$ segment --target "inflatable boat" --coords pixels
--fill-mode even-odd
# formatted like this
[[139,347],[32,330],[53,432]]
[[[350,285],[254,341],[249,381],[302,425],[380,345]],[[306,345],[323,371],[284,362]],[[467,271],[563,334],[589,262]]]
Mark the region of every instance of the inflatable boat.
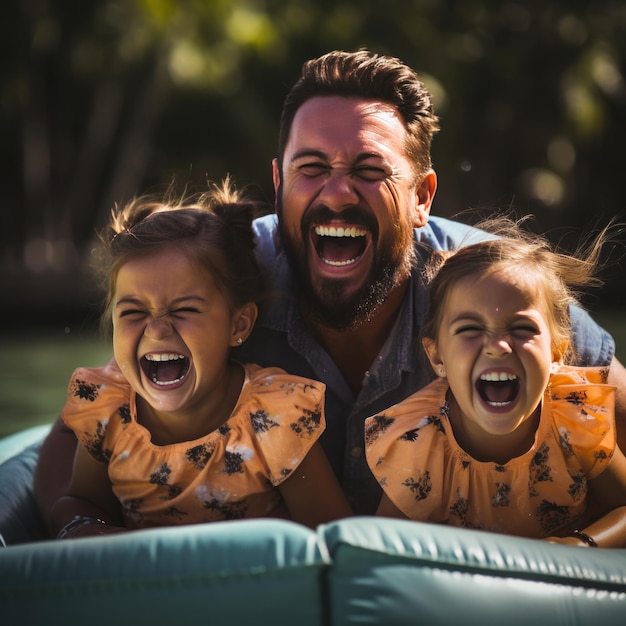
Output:
[[145,530],[125,534],[60,541],[45,538],[33,500],[32,481],[39,447],[50,427],[32,428],[0,440],[0,531],[5,545],[0,548],[0,623],[6,626],[145,624],[156,626],[216,624],[234,626],[246,624],[299,626],[441,624],[478,624],[482,626],[626,624],[626,551],[572,547],[476,531],[370,517],[356,517],[325,525],[314,531],[292,522],[260,519]]

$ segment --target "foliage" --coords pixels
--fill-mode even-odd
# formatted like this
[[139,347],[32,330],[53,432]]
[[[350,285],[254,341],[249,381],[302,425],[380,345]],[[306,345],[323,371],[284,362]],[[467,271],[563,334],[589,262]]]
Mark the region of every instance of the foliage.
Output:
[[448,216],[473,206],[510,206],[535,214],[542,229],[566,225],[585,229],[623,212],[621,148],[626,142],[626,5],[618,0],[575,1],[387,0],[19,0],[5,7],[1,86],[3,152],[1,197],[6,210],[0,262],[5,272],[24,266],[31,272],[66,272],[85,262],[95,229],[100,227],[113,203],[170,182],[202,184],[206,177],[216,181],[230,172],[241,185],[248,185],[271,202],[270,162],[274,152],[280,106],[303,61],[334,48],[356,49],[362,46],[400,57],[419,71],[433,92],[443,127],[433,149],[440,183],[434,211]]

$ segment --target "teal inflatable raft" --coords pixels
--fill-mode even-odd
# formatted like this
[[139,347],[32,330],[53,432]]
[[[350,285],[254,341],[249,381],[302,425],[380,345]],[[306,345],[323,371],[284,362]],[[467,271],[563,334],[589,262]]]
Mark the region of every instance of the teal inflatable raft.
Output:
[[379,518],[356,517],[319,527],[316,532],[291,522],[259,519],[140,531],[112,536],[61,541],[45,539],[38,520],[32,494],[32,480],[38,449],[49,428],[39,427],[0,440],[0,532],[7,546],[0,548],[0,622],[7,626],[146,624],[150,626],[194,625],[279,625],[298,626],[478,624],[482,626],[624,624],[626,619],[626,551],[570,547],[482,532]]

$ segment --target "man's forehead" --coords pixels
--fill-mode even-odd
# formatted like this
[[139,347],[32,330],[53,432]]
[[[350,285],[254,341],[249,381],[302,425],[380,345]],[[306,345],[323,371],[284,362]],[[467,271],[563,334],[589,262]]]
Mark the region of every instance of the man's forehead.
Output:
[[308,123],[313,121],[328,122],[339,117],[343,119],[350,119],[356,124],[371,123],[371,118],[379,118],[383,120],[398,122],[402,123],[402,119],[396,108],[390,103],[383,101],[350,96],[328,95],[330,96],[316,96],[304,102],[297,111],[294,118],[294,124],[305,118]]
[[301,155],[331,158],[342,157],[350,160],[383,157],[390,152],[404,151],[404,128],[398,114],[393,107],[387,103],[344,97],[315,97],[303,104],[296,115],[287,144],[287,152],[291,152],[290,160]]

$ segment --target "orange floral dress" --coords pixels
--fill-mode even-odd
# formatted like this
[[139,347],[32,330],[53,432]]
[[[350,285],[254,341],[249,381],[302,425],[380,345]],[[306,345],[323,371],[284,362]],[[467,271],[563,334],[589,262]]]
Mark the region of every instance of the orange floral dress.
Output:
[[606,384],[608,368],[563,367],[553,374],[543,398],[540,421],[533,446],[525,453],[504,464],[477,461],[465,452],[456,441],[449,421],[446,397],[449,388],[446,379],[439,379],[391,408],[365,421],[366,454],[369,467],[391,501],[410,519],[485,530],[540,539],[578,517],[587,507],[587,481],[596,477],[605,469],[615,449],[614,397],[615,388]]
[[228,420],[216,430],[197,440],[159,446],[152,443],[149,431],[137,422],[136,395],[117,367],[111,364],[101,368],[83,368],[75,370],[69,385],[67,401],[62,414],[63,419],[94,458],[107,464],[113,491],[121,502],[126,524],[130,529],[264,516],[287,517],[278,486],[295,470],[324,431],[325,423],[323,411],[325,386],[319,382],[286,374],[282,369],[245,365],[245,380],[237,405]]

